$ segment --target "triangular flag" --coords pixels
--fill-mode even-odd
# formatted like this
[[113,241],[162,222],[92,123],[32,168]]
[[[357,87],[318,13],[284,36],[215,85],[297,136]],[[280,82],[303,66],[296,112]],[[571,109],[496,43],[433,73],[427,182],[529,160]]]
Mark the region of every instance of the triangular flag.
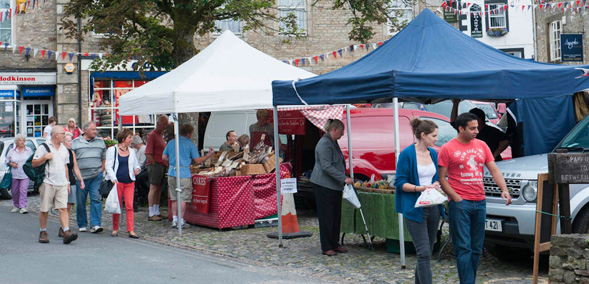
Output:
[[324,54],[321,54],[319,57],[323,60],[321,61],[325,61],[325,59]]
[[302,67],[303,66],[304,66],[306,62],[305,58],[301,58]]
[[292,60],[288,60],[290,66],[291,64],[292,66]]
[[354,45],[350,45],[349,48],[349,49],[352,53],[354,50]]
[[38,49],[35,48],[34,51],[33,57],[37,57],[36,56],[38,52]]
[[342,53],[343,53],[342,49],[339,49],[338,52],[340,56],[341,57],[342,57]]
[[22,54],[24,47],[25,46],[19,46],[19,54]]
[[100,53],[98,55],[101,60],[102,60],[103,55],[104,54]]
[[69,53],[69,57],[70,63],[72,61],[74,54],[75,53],[71,52]]
[[43,49],[42,51],[41,49],[42,58],[46,57],[45,56],[45,52],[47,51]]
[[62,60],[65,60],[65,58],[67,54],[67,52],[62,52]]
[[383,43],[384,42],[378,42],[378,46],[381,46]]
[[318,56],[314,56],[313,59],[314,59],[317,64],[318,62]]
[[4,51],[5,53],[8,47],[8,43],[4,43]]
[[53,52],[54,51],[48,50],[48,55],[47,56],[49,60],[51,60],[51,56]]
[[92,53],[91,56],[92,60],[95,60],[96,56],[96,54]]
[[337,58],[337,52],[335,51],[332,52],[334,58]]
[[27,46],[25,56],[27,56],[28,58],[31,49],[32,48],[28,47]]
[[578,0],[577,0],[576,4],[579,8],[580,5],[580,2],[582,1]]
[[89,56],[89,54],[87,52],[83,55],[85,56]]
[[296,66],[298,67],[299,63],[299,59],[295,59],[294,61]]

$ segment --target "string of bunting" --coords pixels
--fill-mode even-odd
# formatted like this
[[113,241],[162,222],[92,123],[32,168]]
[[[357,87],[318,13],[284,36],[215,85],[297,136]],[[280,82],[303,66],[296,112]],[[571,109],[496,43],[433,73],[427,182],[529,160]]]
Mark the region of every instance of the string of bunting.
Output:
[[68,57],[70,62],[73,60],[74,56],[84,56],[91,57],[93,60],[97,57],[101,59],[105,56],[109,56],[109,54],[107,53],[70,52],[62,51],[56,51],[40,48],[36,48],[23,46],[11,45],[8,43],[4,43],[0,41],[0,52],[7,53],[9,48],[12,50],[12,54],[16,54],[18,52],[19,55],[23,55],[29,57],[36,58],[40,54],[42,58],[46,58],[49,60],[55,58],[56,62],[61,57],[63,61]]
[[0,23],[3,23],[4,21],[11,20],[14,15],[20,14],[27,13],[27,10],[37,8],[39,8],[40,2],[43,1],[43,5],[44,4],[48,1],[46,0],[17,0],[15,9],[10,8],[8,9],[0,9]]
[[537,8],[541,11],[550,9],[554,10],[558,9],[564,12],[570,10],[576,13],[579,13],[583,10],[589,9],[589,5],[585,4],[587,0],[580,0],[563,2],[549,3],[540,2],[540,4],[516,5],[517,4],[502,5],[497,8],[489,9],[489,6],[497,6],[490,4],[484,4],[484,11],[470,11],[470,7],[475,3],[462,3],[462,9],[460,10],[453,8],[455,1],[443,1],[440,7],[447,12],[451,12],[455,14],[459,14],[463,15],[470,14],[470,16],[479,16],[494,15],[502,13],[506,11],[515,11],[515,12],[528,10]]
[[330,58],[334,59],[343,58],[344,54],[354,52],[359,49],[368,52],[372,49],[373,50],[381,46],[384,42],[380,41],[375,43],[357,44],[352,45],[332,51],[313,56],[296,58],[295,59],[283,60],[281,61],[290,65],[301,66],[307,66],[313,64],[318,64],[326,61]]

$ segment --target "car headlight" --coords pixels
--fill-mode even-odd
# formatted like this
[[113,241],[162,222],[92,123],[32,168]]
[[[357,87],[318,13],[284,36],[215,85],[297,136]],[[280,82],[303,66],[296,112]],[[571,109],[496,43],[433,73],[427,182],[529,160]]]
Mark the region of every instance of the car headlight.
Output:
[[531,202],[536,200],[537,196],[537,192],[538,182],[536,181],[531,181],[526,185],[524,186],[523,191],[523,196],[526,201]]

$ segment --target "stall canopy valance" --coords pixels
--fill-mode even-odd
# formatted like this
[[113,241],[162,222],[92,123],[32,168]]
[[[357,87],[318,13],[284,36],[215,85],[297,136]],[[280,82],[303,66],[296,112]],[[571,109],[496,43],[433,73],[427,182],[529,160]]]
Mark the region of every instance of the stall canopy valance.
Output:
[[534,62],[509,55],[468,36],[459,31],[428,9],[424,9],[417,17],[400,32],[381,46],[362,58],[342,68],[323,75],[298,81],[273,81],[273,105],[313,104],[338,104],[362,102],[395,97],[406,100],[435,101],[441,98],[480,99],[502,100],[520,98],[538,98],[568,95],[589,88],[589,81],[583,68],[589,71],[589,66],[571,66]]
[[242,110],[272,107],[271,82],[275,80],[288,80],[311,77],[315,75],[302,69],[284,63],[252,47],[234,35],[231,31],[226,31],[205,49],[189,60],[168,73],[126,94],[120,98],[120,113],[124,115],[132,115],[162,113]]

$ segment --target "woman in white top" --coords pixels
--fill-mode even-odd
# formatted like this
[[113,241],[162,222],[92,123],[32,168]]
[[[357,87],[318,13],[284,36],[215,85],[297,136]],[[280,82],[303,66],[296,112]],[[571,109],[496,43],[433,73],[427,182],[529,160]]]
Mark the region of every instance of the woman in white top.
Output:
[[14,213],[18,212],[25,215],[28,212],[26,208],[27,206],[27,195],[29,183],[30,180],[23,170],[23,166],[27,160],[33,153],[31,149],[25,145],[26,136],[19,134],[14,138],[14,148],[9,150],[6,156],[6,160],[11,169],[12,177],[11,190],[14,208],[10,211]]
[[[134,213],[133,209],[134,187],[135,176],[140,173],[140,168],[135,151],[131,150],[130,146],[133,134],[129,129],[124,129],[116,135],[118,144],[107,149],[105,167],[108,180],[112,181],[117,188],[119,203],[122,204],[123,196],[125,201],[126,221],[127,232],[130,238],[139,238],[134,231]],[[118,234],[120,214],[113,214],[113,230],[111,236],[116,237]]]
[[395,199],[396,211],[403,214],[406,226],[415,246],[418,260],[415,271],[415,283],[425,284],[432,283],[432,274],[430,261],[441,214],[444,214],[442,205],[415,208],[415,204],[422,191],[430,187],[440,188],[437,167],[437,152],[432,148],[437,140],[438,128],[436,124],[429,120],[421,120],[415,117],[411,123],[417,142],[403,150],[398,159],[395,181],[396,194]]

